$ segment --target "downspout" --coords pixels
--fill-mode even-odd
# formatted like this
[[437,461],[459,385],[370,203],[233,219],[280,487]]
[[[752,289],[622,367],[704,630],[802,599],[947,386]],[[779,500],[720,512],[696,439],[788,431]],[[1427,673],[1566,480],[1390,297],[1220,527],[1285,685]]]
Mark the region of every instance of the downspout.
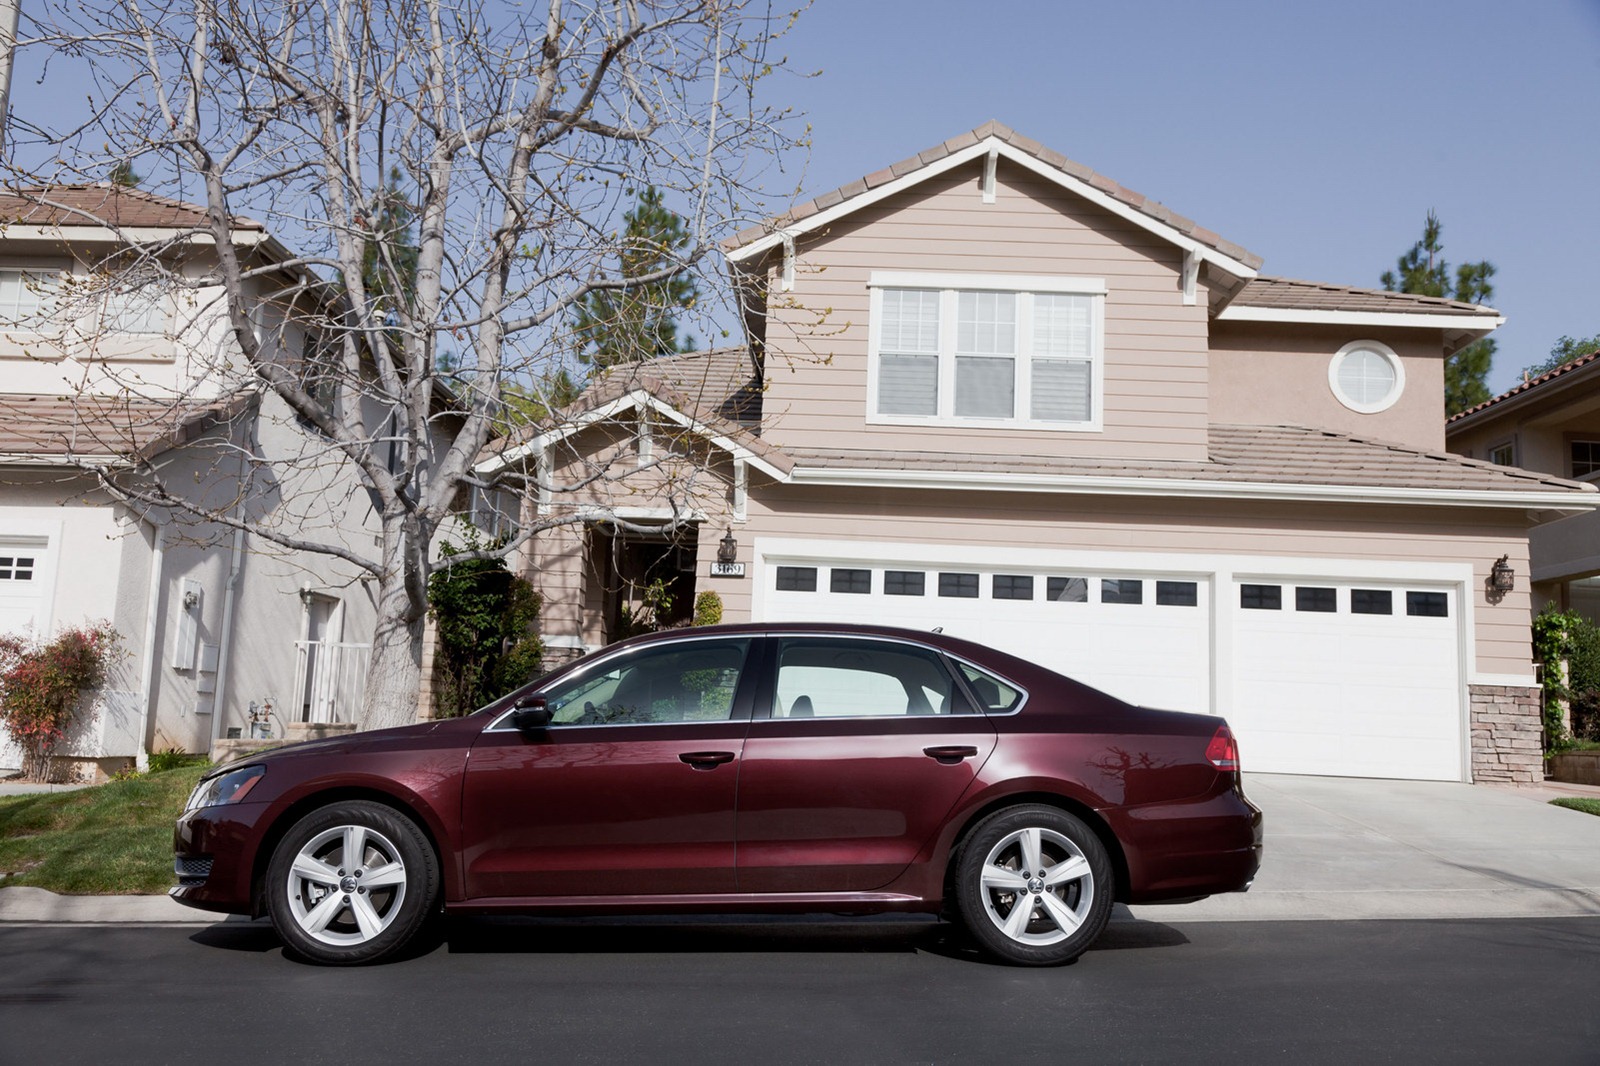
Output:
[[142,696],[139,719],[139,746],[136,756],[136,766],[141,772],[148,769],[150,741],[149,731],[151,708],[155,698],[155,649],[159,626],[159,603],[164,573],[164,557],[166,530],[165,524],[155,524],[147,597],[147,608],[141,664],[140,692]]
[[212,749],[221,737],[227,691],[228,669],[231,656],[231,637],[234,614],[236,587],[242,563],[244,536],[244,529],[235,527],[232,543],[229,574],[225,588],[224,606],[213,710]]

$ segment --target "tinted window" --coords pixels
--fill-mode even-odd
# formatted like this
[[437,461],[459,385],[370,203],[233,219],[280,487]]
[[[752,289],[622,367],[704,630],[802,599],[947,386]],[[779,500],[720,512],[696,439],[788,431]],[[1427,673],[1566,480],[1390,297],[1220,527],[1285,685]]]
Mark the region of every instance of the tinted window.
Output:
[[1321,587],[1296,587],[1296,610],[1304,612],[1334,613],[1337,609],[1336,589]]
[[926,575],[922,572],[915,572],[888,570],[884,576],[884,591],[885,595],[910,596],[923,596],[925,592],[925,581]]
[[988,712],[1005,713],[1015,708],[1020,703],[1022,692],[998,678],[966,663],[959,663],[959,667],[982,708]]
[[1408,591],[1406,595],[1407,607],[1407,614],[1412,616],[1441,617],[1448,617],[1448,603],[1447,594],[1440,592],[1424,592]]
[[1351,613],[1356,614],[1379,615],[1389,615],[1393,613],[1393,593],[1389,590],[1351,589]]
[[1281,586],[1274,585],[1244,584],[1240,586],[1240,607],[1246,609],[1281,610]]
[[965,702],[956,696],[953,681],[942,659],[931,651],[913,646],[875,641],[820,638],[785,638],[780,643],[776,697],[771,716],[778,718],[870,717],[961,713],[967,710]]
[[1143,580],[1131,579],[1114,580],[1106,579],[1101,581],[1101,603],[1134,604],[1142,603]]
[[812,567],[778,566],[777,570],[776,589],[783,591],[815,591],[817,587],[817,569]]
[[1034,580],[1032,576],[1018,575],[993,575],[992,594],[993,599],[1026,600],[1033,600]]
[[979,587],[978,575],[974,573],[940,573],[939,578],[939,596],[944,597],[967,598],[977,598]]
[[836,593],[866,594],[871,592],[871,571],[866,569],[849,569],[833,568],[830,574],[830,591]]
[[749,640],[715,640],[650,647],[617,656],[575,678],[567,678],[544,694],[553,716],[552,725],[644,724],[728,720],[732,715],[734,698]]
[[1047,581],[1047,599],[1058,602],[1087,602],[1087,579],[1079,577],[1049,577]]
[[1156,581],[1156,600],[1158,605],[1191,607],[1197,605],[1197,586],[1196,582]]

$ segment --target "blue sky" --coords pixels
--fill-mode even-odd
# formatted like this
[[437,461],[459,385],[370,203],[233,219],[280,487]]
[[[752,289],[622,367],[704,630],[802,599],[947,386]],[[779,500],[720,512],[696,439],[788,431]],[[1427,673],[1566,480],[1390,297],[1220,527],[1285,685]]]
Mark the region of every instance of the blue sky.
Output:
[[1600,334],[1600,137],[1600,0],[1255,2],[854,0],[816,0],[780,48],[809,79],[778,77],[766,83],[771,99],[792,101],[813,125],[814,146],[802,174],[797,156],[790,170],[808,195],[825,192],[993,117],[1236,241],[1265,259],[1264,273],[1371,287],[1419,235],[1430,207],[1442,218],[1447,261],[1488,259],[1497,266],[1495,305],[1506,315],[1490,385],[1497,392],[1519,381],[1521,367],[1543,360],[1557,336]]

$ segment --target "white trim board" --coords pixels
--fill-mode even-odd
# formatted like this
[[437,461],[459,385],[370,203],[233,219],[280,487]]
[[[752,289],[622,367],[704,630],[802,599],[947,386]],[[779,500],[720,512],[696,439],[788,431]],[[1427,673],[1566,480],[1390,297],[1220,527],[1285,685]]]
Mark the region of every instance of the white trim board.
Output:
[[1384,312],[1300,309],[1230,305],[1214,316],[1217,321],[1230,322],[1289,323],[1355,326],[1459,329],[1471,332],[1487,333],[1505,324],[1505,317],[1489,309],[1482,315],[1469,315],[1422,312]]

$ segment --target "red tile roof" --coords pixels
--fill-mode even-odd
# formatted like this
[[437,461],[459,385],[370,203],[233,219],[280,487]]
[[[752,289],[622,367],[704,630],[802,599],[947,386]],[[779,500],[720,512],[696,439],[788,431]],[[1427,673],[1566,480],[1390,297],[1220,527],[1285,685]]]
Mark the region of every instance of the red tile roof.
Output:
[[1574,359],[1542,374],[1528,379],[1513,388],[1475,406],[1457,413],[1447,420],[1447,425],[1457,423],[1466,418],[1495,406],[1509,399],[1526,393],[1535,388],[1558,379],[1566,378],[1575,372],[1600,360],[1600,349]]

